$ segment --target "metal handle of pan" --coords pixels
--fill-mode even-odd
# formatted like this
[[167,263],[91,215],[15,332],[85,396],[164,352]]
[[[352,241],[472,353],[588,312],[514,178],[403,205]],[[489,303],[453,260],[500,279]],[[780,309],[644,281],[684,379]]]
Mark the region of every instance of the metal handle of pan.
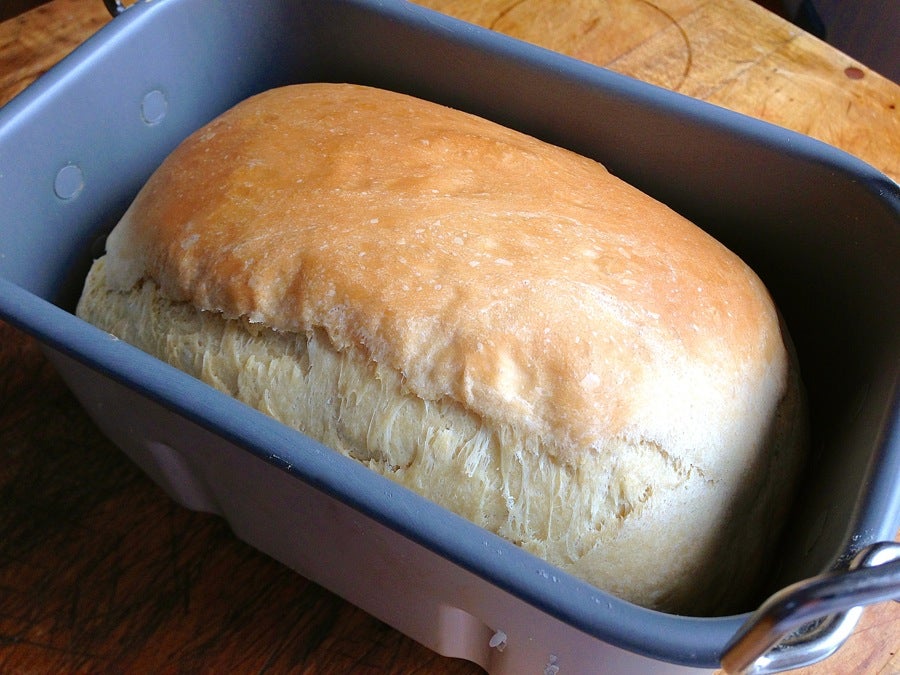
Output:
[[128,6],[121,0],[103,0],[106,7],[110,14],[114,17],[119,15],[126,10]]
[[816,663],[837,651],[853,631],[865,606],[889,600],[900,601],[900,543],[880,542],[864,548],[854,557],[847,570],[823,574],[794,584],[773,595],[748,619],[726,648],[721,664],[726,673],[749,675],[776,673]]

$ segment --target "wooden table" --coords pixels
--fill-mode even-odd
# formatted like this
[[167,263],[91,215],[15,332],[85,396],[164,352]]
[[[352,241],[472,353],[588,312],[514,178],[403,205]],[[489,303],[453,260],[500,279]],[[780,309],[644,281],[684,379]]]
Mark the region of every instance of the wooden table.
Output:
[[[441,658],[236,540],[220,519],[177,508],[96,431],[30,339],[13,328],[0,325],[0,673],[147,672],[474,673],[478,669],[465,661]],[[694,96],[804,132],[854,153],[896,179],[900,178],[900,88],[748,0],[577,0],[557,3],[518,1],[430,0],[424,3],[446,12]],[[8,100],[110,19],[100,0],[55,0],[0,24],[0,105]],[[900,674],[900,604],[870,608],[853,637],[837,656],[803,672]]]

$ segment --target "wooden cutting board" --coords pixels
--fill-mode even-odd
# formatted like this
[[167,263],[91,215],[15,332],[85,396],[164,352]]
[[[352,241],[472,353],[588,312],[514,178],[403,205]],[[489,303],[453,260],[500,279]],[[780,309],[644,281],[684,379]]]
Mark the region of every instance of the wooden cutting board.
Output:
[[[220,519],[177,508],[94,429],[29,337],[0,323],[0,672],[156,672],[475,673],[476,666],[436,655],[235,540]],[[900,177],[900,87],[747,0],[570,0],[561,3],[531,0],[426,0],[422,4],[593,63],[806,133],[856,154],[896,180]],[[0,105],[8,100],[109,20],[101,0],[55,0],[0,25]],[[900,605],[894,604],[869,609],[853,637],[834,658],[801,672],[811,674],[900,673]]]
[[568,0],[564,2],[543,2],[539,0],[422,0],[418,3],[615,71],[807,134],[855,154],[896,180],[900,177],[900,115],[897,110],[898,86],[763,8],[745,0]]

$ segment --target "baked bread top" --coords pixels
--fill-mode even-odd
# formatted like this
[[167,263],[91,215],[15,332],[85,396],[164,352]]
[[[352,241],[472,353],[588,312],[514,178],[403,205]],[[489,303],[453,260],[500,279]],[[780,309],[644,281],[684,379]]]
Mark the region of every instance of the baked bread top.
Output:
[[599,163],[471,115],[397,93],[355,85],[303,84],[267,91],[241,103],[184,141],[153,175],[108,240],[107,281],[112,288],[129,289],[142,279],[152,279],[169,298],[281,331],[300,332],[323,328],[337,350],[353,346],[400,373],[408,390],[427,400],[451,399],[486,419],[537,435],[561,461],[577,461],[580,452],[604,447],[611,440],[654,444],[688,465],[747,461],[769,434],[775,409],[786,389],[788,359],[774,305],[760,280],[736,255],[673,211],[608,173]]

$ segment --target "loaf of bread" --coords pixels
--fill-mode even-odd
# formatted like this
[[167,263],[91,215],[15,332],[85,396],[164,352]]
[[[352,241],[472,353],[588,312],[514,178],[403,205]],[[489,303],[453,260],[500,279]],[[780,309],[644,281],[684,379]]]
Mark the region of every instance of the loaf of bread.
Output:
[[267,91],[237,105],[186,139],[154,173],[107,240],[106,254],[93,265],[77,311],[80,316],[568,571],[631,602],[675,613],[712,614],[739,608],[760,585],[791,499],[805,438],[804,405],[797,370],[772,300],[760,280],[739,258],[683,217],[612,175],[596,162],[472,115],[394,92],[347,84],[302,84]]

